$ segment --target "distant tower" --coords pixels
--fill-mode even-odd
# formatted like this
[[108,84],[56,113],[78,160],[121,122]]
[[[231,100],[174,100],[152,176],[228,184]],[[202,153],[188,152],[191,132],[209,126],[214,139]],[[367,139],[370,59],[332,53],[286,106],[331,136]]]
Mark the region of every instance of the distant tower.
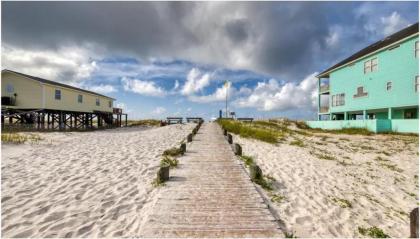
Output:
[[222,110],[219,110],[219,118],[222,118]]

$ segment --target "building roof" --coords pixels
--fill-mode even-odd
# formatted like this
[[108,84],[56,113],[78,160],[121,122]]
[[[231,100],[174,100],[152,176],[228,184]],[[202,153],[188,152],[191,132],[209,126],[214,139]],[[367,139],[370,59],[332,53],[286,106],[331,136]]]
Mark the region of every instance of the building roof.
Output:
[[419,24],[418,22],[414,24],[413,24],[408,27],[401,30],[381,40],[376,42],[361,50],[351,56],[347,58],[327,69],[318,75],[317,77],[320,77],[333,70],[357,59],[374,52],[380,49],[399,41],[414,34],[419,32]]
[[90,91],[72,86],[54,81],[48,80],[41,78],[25,74],[10,70],[5,69],[1,71],[4,72],[9,72],[26,77],[39,82],[47,84],[54,85],[75,90],[84,92],[108,98],[115,100],[114,98],[110,97],[100,94]]

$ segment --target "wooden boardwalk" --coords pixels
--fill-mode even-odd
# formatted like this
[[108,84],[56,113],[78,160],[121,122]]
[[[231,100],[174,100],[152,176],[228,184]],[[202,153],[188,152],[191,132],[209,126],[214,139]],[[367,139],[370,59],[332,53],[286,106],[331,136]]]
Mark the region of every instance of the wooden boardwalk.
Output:
[[187,146],[187,152],[184,156],[179,158],[179,164],[177,168],[170,171],[171,178],[161,190],[150,214],[143,225],[141,235],[143,237],[284,237],[277,223],[243,167],[235,157],[229,145],[225,139],[219,126],[214,123],[208,123],[203,125],[191,144]]

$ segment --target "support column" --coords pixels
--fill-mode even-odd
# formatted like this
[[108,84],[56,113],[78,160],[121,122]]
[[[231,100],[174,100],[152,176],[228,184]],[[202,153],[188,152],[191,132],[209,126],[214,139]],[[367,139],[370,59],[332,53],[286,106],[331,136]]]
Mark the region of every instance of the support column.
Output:
[[332,120],[332,113],[329,113],[329,120]]
[[392,119],[392,108],[388,108],[388,119]]
[[366,110],[363,110],[363,119],[366,120],[367,118],[367,114]]

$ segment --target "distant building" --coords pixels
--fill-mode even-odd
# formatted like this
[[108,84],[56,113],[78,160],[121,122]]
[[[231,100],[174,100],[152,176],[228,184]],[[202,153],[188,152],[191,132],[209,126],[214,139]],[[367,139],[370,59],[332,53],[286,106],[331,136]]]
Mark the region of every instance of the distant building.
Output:
[[307,121],[308,125],[313,128],[332,129],[339,129],[353,127],[366,128],[374,132],[384,132],[388,131],[418,133],[419,103],[419,44],[418,35],[420,26],[416,23],[361,50],[353,55],[329,68],[318,75],[318,121]]
[[[121,124],[121,110],[113,108],[113,98],[101,94],[56,82],[32,76],[9,70],[2,70],[1,76],[2,112],[2,124],[7,117],[11,123],[21,123],[38,124],[44,127],[46,122],[48,127],[52,124],[54,128],[86,128],[93,127],[93,121],[96,121],[98,127],[106,125]],[[117,119],[113,119],[114,112],[117,116]]]

